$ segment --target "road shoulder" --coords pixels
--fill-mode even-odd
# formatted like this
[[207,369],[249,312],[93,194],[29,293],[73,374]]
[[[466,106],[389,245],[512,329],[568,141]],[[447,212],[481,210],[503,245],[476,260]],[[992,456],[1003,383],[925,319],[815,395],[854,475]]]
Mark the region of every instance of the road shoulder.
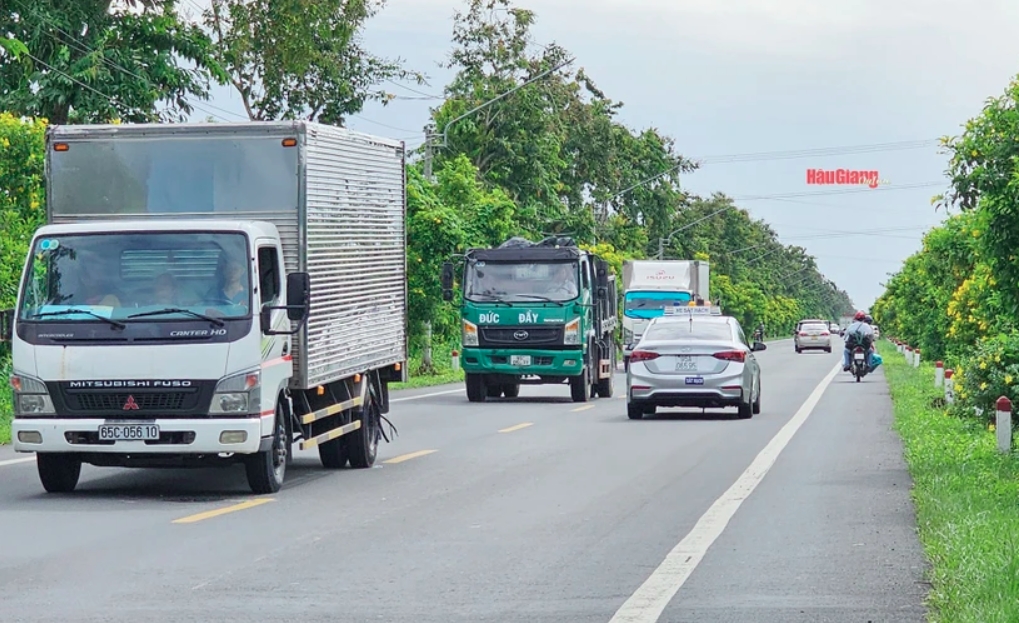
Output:
[[916,520],[910,495],[911,481],[903,457],[901,440],[893,429],[893,409],[884,375],[879,371],[858,384],[845,373],[836,377],[809,418],[754,493],[746,501],[660,619],[671,623],[747,621],[784,623],[830,621],[892,621],[904,623],[925,621],[925,559],[916,532]]

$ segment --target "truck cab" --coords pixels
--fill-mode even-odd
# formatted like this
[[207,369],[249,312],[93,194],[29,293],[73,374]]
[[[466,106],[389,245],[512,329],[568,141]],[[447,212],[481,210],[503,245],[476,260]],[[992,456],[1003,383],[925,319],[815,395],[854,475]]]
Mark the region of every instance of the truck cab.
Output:
[[[465,372],[468,400],[483,403],[487,398],[518,397],[521,384],[569,384],[574,402],[583,402],[594,396],[610,397],[615,367],[616,292],[614,279],[605,260],[579,248],[570,239],[551,239],[536,243],[514,239],[495,249],[472,249],[465,254],[462,264],[463,274],[460,306],[462,329],[462,365]],[[452,262],[446,262],[442,275],[444,298],[453,300],[455,268]]]

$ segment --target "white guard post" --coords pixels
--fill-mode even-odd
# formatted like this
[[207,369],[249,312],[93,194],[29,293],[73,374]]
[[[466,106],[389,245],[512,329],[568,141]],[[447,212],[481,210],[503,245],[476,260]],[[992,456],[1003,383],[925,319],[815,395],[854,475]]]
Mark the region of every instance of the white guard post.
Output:
[[914,353],[914,357],[913,364],[916,369],[920,366],[921,358],[921,351],[920,349],[916,349]]
[[945,397],[945,401],[948,405],[954,403],[954,381],[953,377],[954,371],[953,369],[945,369],[945,376],[944,387]]
[[944,384],[945,375],[944,364],[942,361],[935,361],[935,387],[942,387]]
[[1011,450],[1012,438],[1012,423],[1011,419],[1012,403],[1006,396],[1000,396],[996,402],[996,418],[995,425],[998,450],[1003,453],[1007,453]]

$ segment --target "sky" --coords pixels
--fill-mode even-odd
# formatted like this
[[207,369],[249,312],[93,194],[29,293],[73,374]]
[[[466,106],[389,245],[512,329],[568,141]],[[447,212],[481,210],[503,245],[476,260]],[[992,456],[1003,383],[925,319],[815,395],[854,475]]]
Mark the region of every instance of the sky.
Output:
[[[940,153],[935,138],[960,133],[966,121],[979,113],[986,99],[1001,94],[1019,70],[1013,59],[1019,57],[1019,1],[982,0],[971,5],[953,0],[858,0],[842,3],[788,0],[517,0],[517,6],[536,12],[535,39],[538,46],[556,42],[575,55],[574,67],[583,69],[609,97],[625,103],[618,119],[635,130],[653,127],[674,139],[680,155],[704,160],[704,166],[681,180],[687,191],[704,195],[723,191],[755,217],[769,222],[784,243],[802,246],[815,257],[821,272],[849,294],[858,308],[868,308],[883,291],[882,285],[921,244],[923,233],[946,217],[932,206],[930,198],[946,188],[947,155]],[[351,129],[406,140],[409,148],[422,144],[430,107],[441,103],[422,94],[439,96],[452,75],[438,65],[450,54],[453,12],[466,6],[462,0],[388,0],[382,12],[365,26],[364,43],[375,55],[403,59],[408,67],[429,75],[429,86],[386,84],[392,92],[403,97],[384,106],[371,104],[348,122]],[[877,170],[882,183],[877,189],[808,185],[806,171],[811,168]],[[225,87],[214,90],[213,112],[222,119],[241,120],[244,111],[235,92]],[[184,8],[206,6],[209,0],[186,0]]]

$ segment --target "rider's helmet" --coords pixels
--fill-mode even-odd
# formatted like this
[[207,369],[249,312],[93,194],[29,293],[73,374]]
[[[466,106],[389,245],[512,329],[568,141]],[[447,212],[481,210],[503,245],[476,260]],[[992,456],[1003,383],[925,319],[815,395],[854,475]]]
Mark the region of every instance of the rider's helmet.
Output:
[[868,324],[873,324],[873,318],[869,314],[865,315],[865,316],[863,321]]
[[866,313],[862,311],[857,311],[854,317],[855,322],[856,321],[864,321],[867,317]]

